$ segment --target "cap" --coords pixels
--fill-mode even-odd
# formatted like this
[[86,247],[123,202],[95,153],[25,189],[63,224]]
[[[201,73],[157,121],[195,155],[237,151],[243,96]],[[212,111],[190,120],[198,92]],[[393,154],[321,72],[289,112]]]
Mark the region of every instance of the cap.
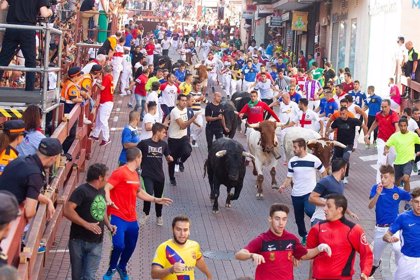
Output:
[[42,139],[39,145],[38,150],[41,154],[48,156],[54,156],[60,154],[62,151],[62,146],[59,140],[55,138],[46,138]]
[[68,71],[68,75],[69,77],[73,77],[77,75],[81,72],[81,68],[79,67],[71,67]]
[[98,64],[94,64],[92,67],[90,72],[98,72],[102,71],[102,66]]
[[6,121],[3,126],[3,131],[7,132],[9,134],[23,134],[25,131],[25,124],[23,120],[8,120],[10,121]]
[[3,225],[8,223],[20,216],[20,212],[18,202],[15,196],[11,193],[7,191],[0,191],[0,225]]

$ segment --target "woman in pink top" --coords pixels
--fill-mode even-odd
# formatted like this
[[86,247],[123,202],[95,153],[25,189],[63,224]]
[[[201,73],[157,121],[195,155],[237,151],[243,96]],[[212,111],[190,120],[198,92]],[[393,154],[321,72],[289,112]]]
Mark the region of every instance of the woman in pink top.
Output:
[[391,105],[391,109],[400,114],[401,97],[399,88],[398,87],[395,83],[394,85],[394,78],[390,78],[389,83],[390,91]]

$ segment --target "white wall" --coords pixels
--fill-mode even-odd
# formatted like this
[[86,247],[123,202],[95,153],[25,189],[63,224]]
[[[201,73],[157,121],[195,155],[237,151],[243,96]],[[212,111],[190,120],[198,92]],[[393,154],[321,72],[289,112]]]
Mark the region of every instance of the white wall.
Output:
[[[379,0],[382,1],[382,5],[386,2],[389,6],[384,8],[371,12],[370,19],[370,36],[369,40],[368,75],[367,84],[375,86],[377,95],[378,94],[385,97],[389,96],[387,84],[388,84],[388,79],[394,75],[395,67],[395,53],[397,46],[397,38],[401,33],[401,2],[407,1],[407,2],[412,0]],[[378,0],[370,0],[372,5]]]

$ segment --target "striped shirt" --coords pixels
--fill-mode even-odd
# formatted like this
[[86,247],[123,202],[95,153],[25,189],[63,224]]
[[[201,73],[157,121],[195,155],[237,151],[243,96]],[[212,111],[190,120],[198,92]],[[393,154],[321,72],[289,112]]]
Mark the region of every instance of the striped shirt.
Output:
[[291,195],[294,196],[302,196],[312,192],[316,185],[316,174],[318,170],[321,174],[326,170],[319,158],[309,153],[303,157],[294,156],[290,160],[288,164],[288,170],[287,177],[292,177],[294,183]]
[[[201,109],[201,101],[197,101],[199,102],[194,102],[192,106],[190,107],[194,110],[192,111],[200,111]],[[202,97],[202,93],[200,92],[195,92],[191,91],[190,93],[194,99],[198,99],[198,98]]]

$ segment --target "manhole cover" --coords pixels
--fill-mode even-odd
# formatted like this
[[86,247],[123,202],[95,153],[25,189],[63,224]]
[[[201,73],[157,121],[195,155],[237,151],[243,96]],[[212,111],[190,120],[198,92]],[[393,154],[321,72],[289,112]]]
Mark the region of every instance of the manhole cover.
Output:
[[233,260],[235,252],[233,251],[204,251],[203,253],[204,257],[215,260]]

